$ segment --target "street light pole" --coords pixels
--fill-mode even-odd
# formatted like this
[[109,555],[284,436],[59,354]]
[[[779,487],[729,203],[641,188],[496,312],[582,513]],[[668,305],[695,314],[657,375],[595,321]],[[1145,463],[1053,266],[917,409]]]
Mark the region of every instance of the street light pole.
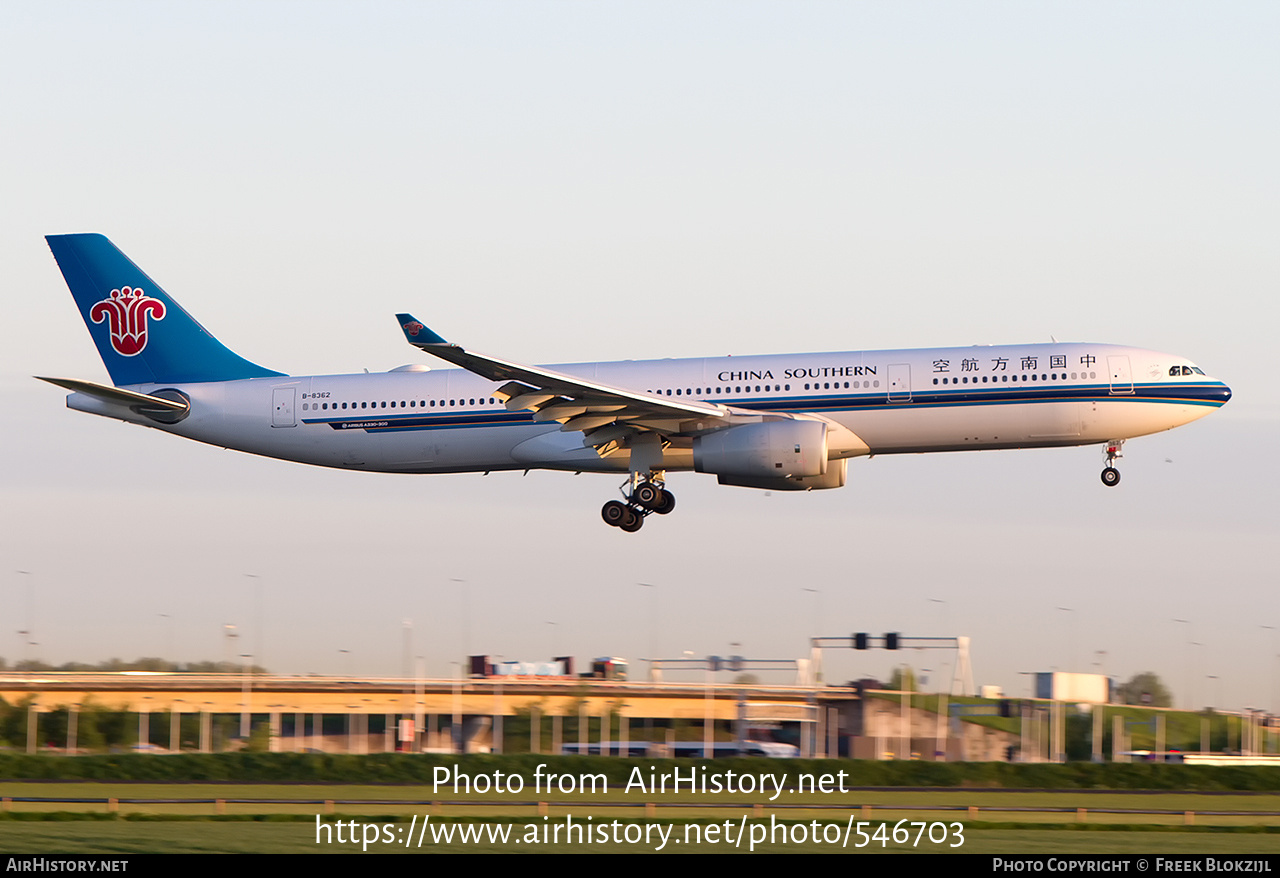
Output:
[[463,620],[462,643],[464,660],[469,660],[470,652],[470,631],[469,608],[469,590],[466,588],[467,580],[459,578],[451,578],[450,582],[455,583],[462,587],[461,592],[463,615]]
[[637,584],[641,587],[649,590],[649,642],[648,646],[649,658],[652,666],[652,661],[657,658],[657,654],[655,644],[655,624],[656,612],[655,608],[656,600],[656,585],[642,582]]
[[1260,625],[1259,627],[1265,631],[1270,631],[1273,645],[1269,651],[1265,643],[1266,636],[1264,633],[1264,653],[1270,666],[1271,674],[1270,691],[1268,695],[1271,702],[1271,710],[1273,714],[1277,711],[1276,690],[1277,679],[1276,675],[1277,661],[1280,657],[1274,647],[1277,628],[1271,625]]
[[223,625],[224,633],[224,672],[229,673],[234,673],[234,664],[233,657],[239,654],[235,648],[235,642],[239,636],[235,624],[227,623]]
[[1056,607],[1057,610],[1071,613],[1071,626],[1070,663],[1068,670],[1075,672],[1078,666],[1077,657],[1077,649],[1076,636],[1077,630],[1075,609],[1068,607]]
[[[1193,700],[1190,696],[1191,683],[1190,678],[1190,651],[1188,648],[1184,663],[1184,681],[1186,685],[1184,692],[1185,701],[1184,705],[1187,709],[1191,709],[1193,705]],[[1171,620],[1176,623],[1187,625],[1187,629],[1186,641],[1188,645],[1192,639],[1190,632],[1190,620],[1176,619]]]
[[258,574],[244,573],[245,577],[253,582],[254,590],[254,654],[259,661],[263,660],[264,652],[262,618],[262,601],[261,578]]
[[22,637],[23,661],[25,665],[30,659],[30,652],[29,648],[32,644],[33,629],[32,620],[31,572],[26,570],[17,570],[16,572],[25,577],[25,624],[24,629],[17,632]]
[[250,731],[250,718],[251,710],[250,703],[251,695],[250,672],[250,663],[252,656],[244,653],[241,657],[243,661],[242,672],[242,708],[240,730],[241,737],[247,741]]

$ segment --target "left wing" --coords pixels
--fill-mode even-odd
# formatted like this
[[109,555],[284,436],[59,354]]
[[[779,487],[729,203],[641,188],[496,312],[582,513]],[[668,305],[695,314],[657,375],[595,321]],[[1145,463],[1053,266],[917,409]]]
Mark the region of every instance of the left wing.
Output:
[[413,346],[489,380],[505,382],[495,393],[511,411],[533,410],[535,421],[560,422],[562,431],[584,431],[584,445],[594,447],[603,455],[620,448],[626,438],[640,432],[655,432],[664,436],[699,433],[728,426],[733,413],[728,407],[700,401],[675,400],[598,383],[541,368],[512,363],[473,352],[448,342],[408,314],[397,314],[397,318],[408,342]]

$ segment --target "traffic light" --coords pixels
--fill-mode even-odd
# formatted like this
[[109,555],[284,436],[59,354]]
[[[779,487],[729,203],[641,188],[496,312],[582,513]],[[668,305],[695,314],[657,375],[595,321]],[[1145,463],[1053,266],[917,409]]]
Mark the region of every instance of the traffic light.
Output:
[[868,647],[868,633],[863,632],[853,634],[854,644],[854,648],[858,650],[866,650]]
[[884,638],[885,642],[885,648],[889,650],[895,650],[899,649],[899,633],[895,632],[886,633]]

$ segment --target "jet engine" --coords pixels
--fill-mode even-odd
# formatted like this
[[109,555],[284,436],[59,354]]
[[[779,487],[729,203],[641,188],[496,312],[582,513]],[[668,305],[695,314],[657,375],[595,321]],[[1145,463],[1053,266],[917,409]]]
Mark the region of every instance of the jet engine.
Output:
[[795,491],[829,489],[843,487],[846,483],[848,459],[838,459],[829,463],[826,473],[818,476],[789,478],[785,477],[761,478],[752,478],[728,475],[718,475],[718,483],[722,485],[736,486],[779,491]]
[[822,476],[827,472],[828,456],[827,425],[821,421],[789,419],[739,425],[695,437],[693,444],[694,467],[696,471],[730,478],[760,480],[780,480]]

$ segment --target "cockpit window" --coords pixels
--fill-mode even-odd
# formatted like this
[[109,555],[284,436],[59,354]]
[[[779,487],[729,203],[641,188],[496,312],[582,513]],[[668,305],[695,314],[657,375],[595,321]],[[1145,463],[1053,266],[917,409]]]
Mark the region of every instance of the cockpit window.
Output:
[[1199,367],[1187,366],[1175,366],[1170,366],[1168,374],[1172,377],[1197,374],[1204,375],[1205,373]]
[[1169,368],[1169,374],[1172,378],[1172,376],[1179,376],[1181,373],[1181,367],[1176,365]]

